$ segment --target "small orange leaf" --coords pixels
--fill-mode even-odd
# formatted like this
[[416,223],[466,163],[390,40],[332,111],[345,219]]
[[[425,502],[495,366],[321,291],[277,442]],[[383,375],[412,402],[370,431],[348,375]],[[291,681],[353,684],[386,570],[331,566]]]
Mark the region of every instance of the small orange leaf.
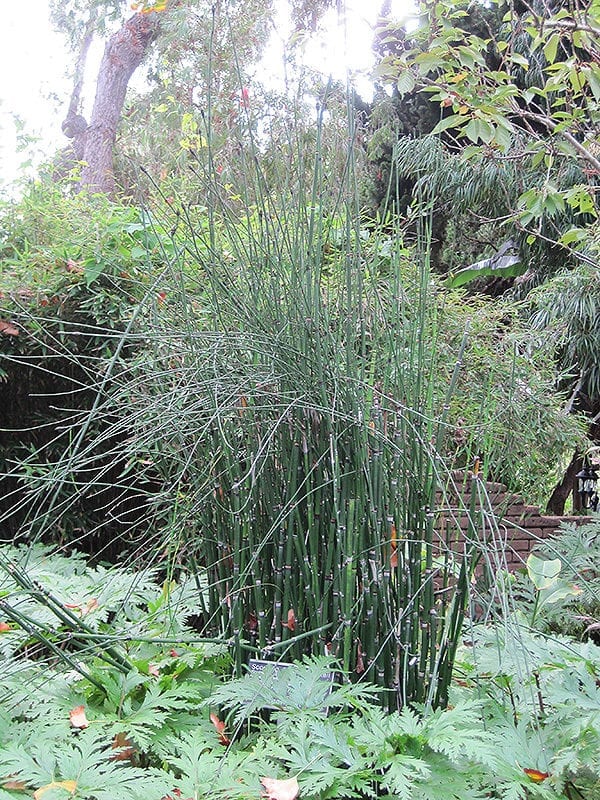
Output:
[[397,532],[395,524],[392,523],[391,532],[391,543],[390,566],[395,569],[398,565],[397,542]]
[[85,608],[83,611],[83,615],[85,615],[95,610],[99,607],[99,605],[96,598],[91,598],[86,604]]
[[295,613],[292,607],[288,612],[287,619],[287,623],[282,623],[282,627],[287,627],[290,631],[294,631],[296,626],[296,622]]
[[[166,795],[160,800],[176,800],[174,799],[180,800],[182,797],[182,790],[176,787],[172,791],[172,795]],[[193,800],[193,798],[188,798],[185,800]]]
[[27,788],[27,784],[22,781],[9,778],[1,783],[1,788],[10,791],[25,791]]
[[230,744],[230,740],[225,731],[225,722],[219,719],[217,715],[213,713],[210,714],[210,719],[216,729],[219,736],[219,740],[221,744],[226,745]]
[[112,755],[110,760],[115,761],[120,761],[131,760],[132,756],[137,752],[136,748],[125,732],[120,732],[115,735],[111,748],[117,752]]
[[80,705],[72,709],[69,716],[72,727],[82,729],[88,727],[89,723],[86,717],[84,705]]
[[73,780],[65,780],[67,781],[52,782],[36,790],[33,795],[34,800],[40,800],[44,793],[54,788],[63,788],[71,794],[75,794],[77,787],[77,782]]
[[19,336],[19,329],[10,323],[5,320],[0,320],[0,333],[9,336]]
[[364,654],[360,640],[357,640],[357,652],[356,665],[355,670],[357,674],[362,674],[365,670],[364,658]]
[[0,623],[0,633],[4,633],[9,632],[12,630],[9,624],[9,623],[3,621],[1,622]]
[[260,781],[266,791],[260,796],[273,800],[295,800],[299,793],[299,786],[296,777],[285,780],[280,780],[267,777],[261,777]]
[[540,783],[549,777],[549,773],[540,771],[536,769],[532,769],[524,768],[523,770],[528,777],[535,783]]

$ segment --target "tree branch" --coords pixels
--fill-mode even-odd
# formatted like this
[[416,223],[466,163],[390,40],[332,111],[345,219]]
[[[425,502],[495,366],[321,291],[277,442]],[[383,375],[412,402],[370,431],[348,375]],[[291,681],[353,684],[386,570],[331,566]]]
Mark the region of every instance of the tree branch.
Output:
[[600,161],[580,142],[568,131],[562,129],[558,130],[559,124],[546,115],[527,111],[515,105],[513,108],[513,113],[522,118],[536,122],[544,126],[550,131],[562,137],[571,144],[574,149],[589,163],[600,173]]

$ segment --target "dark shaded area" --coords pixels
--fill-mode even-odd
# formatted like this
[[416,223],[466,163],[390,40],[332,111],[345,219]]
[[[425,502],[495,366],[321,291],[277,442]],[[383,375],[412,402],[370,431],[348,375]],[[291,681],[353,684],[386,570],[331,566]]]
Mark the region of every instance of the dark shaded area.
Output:
[[[18,330],[18,335],[2,335],[0,342],[0,366],[3,376],[0,386],[0,529],[4,540],[40,538],[64,546],[77,548],[92,557],[114,561],[125,550],[137,547],[147,532],[148,502],[156,488],[150,481],[127,469],[122,446],[128,435],[122,424],[118,435],[105,433],[115,426],[116,414],[91,414],[95,405],[109,395],[111,387],[103,378],[105,368],[115,351],[121,332],[104,326],[80,305],[78,286],[73,293],[56,297],[43,322],[30,316],[27,306],[19,302],[20,310],[5,300],[2,317]],[[123,364],[136,353],[136,347],[128,345],[119,353]],[[70,468],[70,459],[76,453],[76,467]],[[91,293],[82,283],[80,291]]]

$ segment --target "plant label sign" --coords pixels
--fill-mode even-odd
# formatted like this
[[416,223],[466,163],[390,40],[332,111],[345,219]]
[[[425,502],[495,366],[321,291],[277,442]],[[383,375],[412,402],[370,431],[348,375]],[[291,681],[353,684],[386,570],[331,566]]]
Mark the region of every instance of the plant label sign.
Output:
[[[282,684],[285,679],[286,672],[295,666],[293,663],[268,661],[259,659],[250,659],[248,663],[249,674],[264,676],[265,680],[275,681]],[[318,681],[323,683],[323,690],[319,698],[320,703],[331,693],[335,676],[335,671],[329,671],[321,674]],[[290,681],[285,695],[290,696],[292,693],[292,685],[293,675],[290,675]],[[270,706],[264,707],[272,710],[276,707]],[[323,713],[327,714],[327,709],[323,709]]]

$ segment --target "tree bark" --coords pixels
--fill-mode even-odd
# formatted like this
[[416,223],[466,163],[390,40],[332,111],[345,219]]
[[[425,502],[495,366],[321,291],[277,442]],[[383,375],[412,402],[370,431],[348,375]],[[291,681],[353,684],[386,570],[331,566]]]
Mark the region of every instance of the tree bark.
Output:
[[103,193],[113,197],[115,190],[115,182],[113,158],[113,151],[129,80],[146,55],[150,46],[159,34],[159,19],[157,13],[137,13],[123,24],[121,29],[111,36],[106,45],[98,74],[95,99],[90,121],[85,131],[82,158],[84,165],[82,170],[79,189],[94,193]]
[[[576,475],[584,467],[584,456],[576,450],[562,478],[555,487],[547,505],[547,512],[559,516],[564,515],[564,507],[569,495],[573,492],[573,512],[581,511],[581,500],[578,490]],[[587,400],[584,405],[587,413],[596,412],[589,422],[587,434],[589,439],[596,444],[600,441],[600,414],[597,403],[592,406]],[[575,403],[570,402],[570,411]]]
[[573,510],[576,511],[580,509],[581,503],[577,490],[577,485],[576,475],[582,467],[583,463],[583,459],[580,453],[575,452],[562,478],[555,487],[547,504],[547,512],[554,515],[559,516],[564,515],[564,510],[565,504],[570,494],[573,493]]
[[73,88],[66,116],[62,124],[62,132],[71,142],[57,154],[53,168],[53,178],[57,181],[61,181],[68,177],[83,158],[85,146],[85,139],[88,123],[81,114],[81,98],[88,52],[93,40],[97,21],[97,8],[92,8],[81,42],[74,71]]

